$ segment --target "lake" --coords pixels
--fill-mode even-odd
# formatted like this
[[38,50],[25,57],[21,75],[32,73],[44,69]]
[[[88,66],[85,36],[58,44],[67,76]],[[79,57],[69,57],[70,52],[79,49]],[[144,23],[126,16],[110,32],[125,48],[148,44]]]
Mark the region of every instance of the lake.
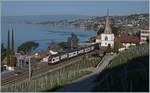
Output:
[[[45,50],[50,42],[52,41],[57,42],[67,41],[67,39],[70,35],[72,31],[73,32],[77,35],[81,42],[88,40],[91,36],[95,36],[96,34],[96,32],[92,31],[87,31],[84,29],[78,28],[67,26],[52,26],[48,25],[34,24],[27,24],[20,22],[8,22],[2,19],[2,25],[1,23],[2,30],[2,34],[1,32],[2,38],[2,43],[4,43],[6,47],[7,45],[7,36],[8,28],[11,32],[13,25],[14,32],[15,44],[15,48],[16,50],[18,46],[24,42],[29,41],[35,41],[39,43],[40,45],[38,49],[36,50]],[[10,18],[9,21],[11,20]]]

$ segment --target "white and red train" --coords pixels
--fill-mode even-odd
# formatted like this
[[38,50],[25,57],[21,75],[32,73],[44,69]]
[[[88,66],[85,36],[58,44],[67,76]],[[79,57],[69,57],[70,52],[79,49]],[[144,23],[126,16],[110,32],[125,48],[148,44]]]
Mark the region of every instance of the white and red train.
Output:
[[52,64],[60,62],[60,61],[75,57],[81,55],[92,51],[98,48],[98,44],[93,44],[93,45],[83,48],[80,49],[67,52],[54,55],[49,56],[48,60],[48,64]]

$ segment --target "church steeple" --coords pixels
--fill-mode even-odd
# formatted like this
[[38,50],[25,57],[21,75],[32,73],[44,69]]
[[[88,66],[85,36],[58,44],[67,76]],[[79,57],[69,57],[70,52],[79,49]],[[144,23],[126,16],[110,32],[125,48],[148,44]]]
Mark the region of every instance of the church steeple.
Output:
[[109,15],[109,10],[107,8],[107,14],[105,27],[104,33],[107,34],[111,34],[112,32],[112,30],[110,26]]

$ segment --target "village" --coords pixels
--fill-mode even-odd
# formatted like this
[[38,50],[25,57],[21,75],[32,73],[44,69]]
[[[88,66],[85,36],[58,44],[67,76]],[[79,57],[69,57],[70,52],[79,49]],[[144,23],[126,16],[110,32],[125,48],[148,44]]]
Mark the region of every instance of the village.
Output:
[[[64,66],[73,63],[75,63],[81,57],[85,55],[86,55],[91,59],[89,59],[85,57],[84,60],[88,59],[88,61],[92,59],[91,55],[97,56],[96,57],[96,59],[101,60],[105,59],[103,62],[105,63],[103,67],[99,66],[100,62],[98,65],[99,69],[103,70],[106,65],[110,63],[105,62],[107,58],[111,60],[108,61],[111,61],[113,57],[117,56],[117,54],[118,54],[129,49],[133,47],[138,46],[149,43],[149,32],[148,28],[142,29],[140,30],[140,34],[136,35],[130,35],[119,33],[115,34],[112,32],[114,32],[112,28],[111,27],[111,20],[109,16],[109,10],[107,10],[107,15],[105,18],[105,24],[104,31],[98,30],[96,36],[90,36],[95,38],[87,42],[81,43],[79,41],[78,37],[73,33],[72,32],[69,38],[68,36],[68,41],[67,43],[63,43],[59,44],[64,48],[56,48],[59,46],[52,46],[52,43],[45,51],[37,52],[31,50],[37,47],[38,47],[38,43],[32,42],[33,41],[28,42],[29,45],[24,44],[24,46],[27,46],[27,48],[21,47],[17,48],[20,50],[19,52],[14,50],[14,32],[12,28],[12,39],[10,39],[10,31],[8,31],[8,41],[5,58],[2,60],[2,64],[1,68],[2,72],[2,85],[6,85],[17,82],[21,82],[21,81],[26,79],[33,80],[38,77],[38,75],[42,76],[42,74],[48,72],[50,68],[52,73],[54,69],[64,68],[62,67]],[[8,80],[5,80],[6,77],[10,77]],[[10,47],[10,44],[12,44],[12,47]],[[93,54],[93,51],[97,51],[95,52]],[[97,61],[94,63],[98,62],[100,61]],[[55,49],[51,48],[54,47]],[[18,78],[21,77],[22,75],[22,78]],[[11,40],[12,42],[9,41]]]
[[[100,46],[103,51],[105,51],[107,47],[109,47],[113,49],[113,47],[115,51],[120,52],[118,51],[123,51],[127,49],[131,46],[133,46],[149,42],[149,31],[147,26],[145,26],[145,29],[141,29],[140,32],[140,34],[136,35],[134,35],[130,34],[132,35],[122,34],[123,33],[119,34],[117,31],[114,33],[118,33],[116,34],[112,33],[112,30],[110,24],[113,24],[108,20],[110,20],[108,14],[107,15],[105,29],[105,31],[98,30],[97,33],[97,35],[93,38],[95,39],[92,39],[88,42],[83,43],[79,43],[79,46],[78,47],[85,47],[85,46],[97,43],[99,43]],[[48,59],[49,55],[53,55],[57,54],[59,50],[53,49],[55,50],[52,50],[49,48],[50,49],[43,52],[41,52],[35,53],[37,52],[30,53],[30,56],[37,58],[38,59],[42,59],[39,61],[44,62],[48,62]],[[21,53],[19,53],[15,52],[15,57],[17,58],[18,62],[14,62],[18,64],[24,64],[22,63],[21,62],[29,60],[29,57],[26,55],[21,55]],[[4,66],[4,68],[8,70],[14,70],[14,67],[12,68],[7,65],[7,62],[3,62],[6,61],[7,60],[2,60],[2,63],[4,63],[4,65],[3,64],[2,69],[3,67]],[[12,31],[12,43],[13,41],[13,37],[14,39],[13,34],[14,34]],[[63,47],[68,47],[65,45],[65,43]],[[14,47],[13,44],[12,47]],[[77,47],[77,45],[75,46]],[[74,45],[73,47],[75,47]],[[13,49],[12,51],[14,51]]]

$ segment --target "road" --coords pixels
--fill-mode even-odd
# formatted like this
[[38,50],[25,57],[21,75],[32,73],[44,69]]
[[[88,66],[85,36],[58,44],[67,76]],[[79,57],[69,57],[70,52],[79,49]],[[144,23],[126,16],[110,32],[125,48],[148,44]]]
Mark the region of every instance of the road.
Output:
[[112,59],[117,55],[113,54],[115,55],[110,55],[111,54],[104,56],[104,57],[101,61],[96,68],[92,68],[86,69],[85,70],[91,71],[94,73],[85,76],[79,79],[74,81],[71,83],[66,85],[61,88],[60,87],[57,91],[56,89],[56,92],[91,92],[93,87],[94,87],[93,80],[95,80],[97,75],[106,68],[106,67]]

